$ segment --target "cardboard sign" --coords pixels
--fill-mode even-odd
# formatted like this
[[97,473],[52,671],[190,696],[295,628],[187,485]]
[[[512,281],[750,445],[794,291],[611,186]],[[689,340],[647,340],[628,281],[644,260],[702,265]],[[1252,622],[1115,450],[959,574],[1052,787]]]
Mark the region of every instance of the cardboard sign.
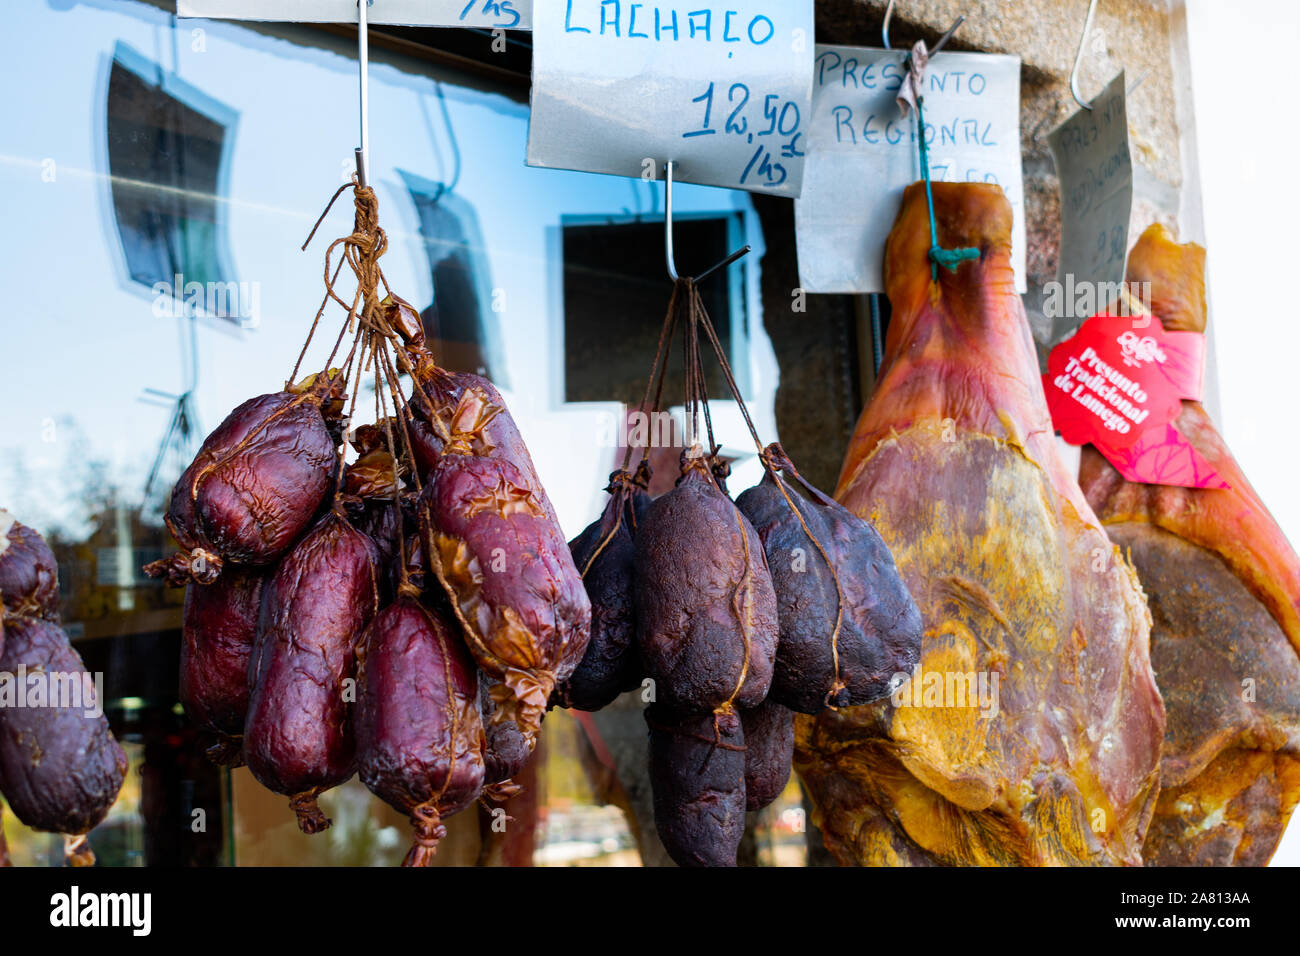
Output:
[[547,0],[534,10],[533,82],[527,160],[529,165],[661,179],[665,160],[676,161],[675,178],[689,182],[797,197],[802,186],[813,69],[813,0],[728,0],[727,4],[631,2],[627,0]]
[[[1048,136],[1060,182],[1062,234],[1057,274],[1058,283],[1075,287],[1091,283],[1098,289],[1112,288],[1124,279],[1124,274],[1133,191],[1133,177],[1126,113],[1125,80],[1122,71],[1091,104],[1092,110],[1080,110]],[[1053,316],[1053,341],[1076,330],[1079,316],[1070,322],[1069,313]]]
[[1202,391],[1205,341],[1202,333],[1165,331],[1159,322],[1149,317],[1123,317],[1101,314],[1088,319],[1074,336],[1052,348],[1043,382],[1052,421],[1064,440],[1074,445],[1093,444],[1129,481],[1189,487],[1228,487],[1174,425],[1184,399],[1199,400]]
[[[795,210],[800,283],[804,291],[826,293],[883,292],[883,249],[906,187],[921,177],[914,117],[903,118],[896,100],[904,75],[902,64],[906,51],[818,45],[813,80],[813,102],[803,191]],[[1004,189],[1014,213],[1012,261],[1018,292],[1026,290],[1024,201],[1019,123],[1020,59],[1009,56],[941,52],[931,57],[925,75],[923,102],[931,176],[934,181],[994,182]]]
[[[372,25],[448,26],[530,30],[533,0],[373,0],[367,11],[367,22]],[[357,23],[358,19],[358,0],[177,0],[177,16],[261,21]]]

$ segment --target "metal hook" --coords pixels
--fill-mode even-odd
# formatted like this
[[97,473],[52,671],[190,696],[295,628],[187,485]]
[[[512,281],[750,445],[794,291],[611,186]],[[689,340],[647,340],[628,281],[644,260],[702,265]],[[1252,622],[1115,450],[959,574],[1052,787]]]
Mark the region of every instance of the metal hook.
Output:
[[665,248],[667,269],[670,279],[675,282],[679,279],[675,264],[673,226],[673,174],[674,162],[670,160],[665,163]]
[[[939,52],[965,20],[964,15],[959,15],[948,29],[939,39],[934,46],[927,51],[930,56]],[[885,50],[890,50],[889,27],[895,5],[895,0],[889,0],[882,25],[882,38]]]
[[1083,30],[1074,62],[1069,77],[1069,85],[1071,94],[1081,108],[1088,110],[1092,109],[1091,105],[1082,99],[1078,89],[1078,73],[1091,28],[1098,0],[1090,0]]
[[933,48],[927,51],[930,56],[938,53],[954,34],[957,29],[961,26],[965,19],[964,15],[959,15],[945,33],[942,35]]
[[369,156],[368,77],[368,25],[367,8],[373,4],[373,0],[357,0],[359,12],[358,26],[359,90],[360,114],[360,146],[355,149],[356,164],[359,184],[363,187],[367,185],[367,167]]
[[[675,263],[673,217],[673,170],[676,162],[669,160],[665,162],[665,250],[667,271],[671,280],[675,282],[680,278]],[[695,281],[699,283],[713,273],[730,265],[751,251],[751,245],[747,244],[695,277]]]

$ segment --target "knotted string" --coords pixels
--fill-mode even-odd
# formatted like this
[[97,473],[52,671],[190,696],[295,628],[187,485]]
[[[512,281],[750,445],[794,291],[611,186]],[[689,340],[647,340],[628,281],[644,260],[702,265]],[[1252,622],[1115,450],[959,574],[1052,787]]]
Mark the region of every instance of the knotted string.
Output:
[[911,91],[907,97],[900,97],[900,105],[911,104],[915,109],[921,173],[925,186],[928,210],[931,242],[928,254],[931,264],[931,281],[937,281],[940,266],[953,273],[960,262],[979,258],[979,248],[967,247],[949,250],[941,247],[938,242],[936,221],[928,158],[928,152],[923,115],[923,97],[922,92],[924,72],[927,61],[923,43],[918,43],[915,61],[911,52],[904,58],[903,67],[908,76],[904,83],[911,83]]

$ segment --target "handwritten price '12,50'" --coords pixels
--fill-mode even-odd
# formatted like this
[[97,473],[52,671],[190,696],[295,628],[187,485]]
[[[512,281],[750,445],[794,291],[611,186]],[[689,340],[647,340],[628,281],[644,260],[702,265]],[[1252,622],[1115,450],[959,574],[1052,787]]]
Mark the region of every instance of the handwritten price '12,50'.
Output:
[[[719,116],[725,109],[727,113],[721,129],[714,128],[716,83],[711,82],[706,90],[690,102],[703,104],[703,120],[699,128],[684,133],[683,138],[720,134],[745,137],[747,142],[760,141],[739,179],[739,184],[744,185],[752,175],[769,187],[779,186],[787,180],[788,173],[784,165],[773,159],[802,157],[805,153],[799,148],[801,117],[798,105],[775,94],[766,95],[761,101],[762,119],[751,122],[751,111],[758,108],[760,101],[752,96],[748,85],[734,82],[727,91],[726,102],[718,111]],[[786,141],[778,147],[771,147],[759,138],[772,137]]]

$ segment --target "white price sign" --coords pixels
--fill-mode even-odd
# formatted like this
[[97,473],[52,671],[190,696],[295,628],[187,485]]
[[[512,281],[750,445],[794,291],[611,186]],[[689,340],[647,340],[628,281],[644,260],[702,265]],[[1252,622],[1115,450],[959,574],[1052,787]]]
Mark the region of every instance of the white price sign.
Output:
[[[795,209],[800,284],[805,291],[817,293],[883,292],[883,249],[907,186],[921,177],[914,115],[903,118],[895,99],[902,82],[905,51],[818,45],[813,80],[813,101],[803,193]],[[992,182],[1003,187],[1014,213],[1012,262],[1018,291],[1026,291],[1026,247],[1019,121],[1019,57],[941,52],[932,56],[926,69],[923,106],[931,176],[934,181]]]
[[[515,29],[530,29],[532,16],[532,0],[373,0],[367,10],[367,20],[372,25],[454,26]],[[177,0],[177,15],[183,17],[263,21],[356,23],[358,19],[358,0]]]
[[623,175],[661,177],[663,161],[676,161],[675,179],[787,196],[799,196],[803,178],[813,72],[813,0],[733,0],[714,6],[703,0],[682,3],[617,0],[549,0],[535,8],[532,99],[527,159],[530,165]]

